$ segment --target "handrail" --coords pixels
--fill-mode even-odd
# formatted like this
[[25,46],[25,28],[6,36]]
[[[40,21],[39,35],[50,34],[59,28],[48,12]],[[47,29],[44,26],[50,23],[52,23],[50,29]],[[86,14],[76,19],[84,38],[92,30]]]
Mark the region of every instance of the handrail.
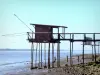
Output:
[[[100,34],[100,33],[52,33],[53,34]],[[34,34],[37,33],[50,33],[52,32],[34,32],[33,34]],[[27,32],[30,33],[31,33],[32,35],[32,32]]]

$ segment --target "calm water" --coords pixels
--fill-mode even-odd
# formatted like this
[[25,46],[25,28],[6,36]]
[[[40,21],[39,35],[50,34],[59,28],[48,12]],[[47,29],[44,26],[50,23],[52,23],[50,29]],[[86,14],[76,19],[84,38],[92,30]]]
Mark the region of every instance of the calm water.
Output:
[[[21,62],[30,61],[31,57],[31,52],[29,51],[0,51],[0,65],[6,65],[7,64]],[[68,54],[67,52],[65,56],[65,53],[63,51],[61,54],[61,59],[62,57],[66,57],[67,53]],[[36,59],[36,51],[35,53],[34,51],[34,59]],[[42,54],[42,59],[44,59],[44,51]],[[55,51],[55,58],[57,56]],[[47,56],[48,56],[46,52],[46,58],[47,60]],[[38,58],[40,57],[37,55],[37,57]],[[38,51],[37,53],[38,55],[39,53]],[[40,60],[38,59],[36,60]],[[50,54],[51,54],[51,53],[50,52]],[[52,58],[52,57],[51,56],[51,58]]]
[[[13,51],[9,51],[5,50],[7,51],[0,51],[0,75],[7,75],[5,74],[15,71],[13,72],[17,71],[16,72],[23,69],[20,68],[26,68],[24,67],[30,66],[30,64],[26,64],[30,62],[31,57],[30,54],[31,56],[31,51],[26,50],[28,51],[21,51],[23,50],[18,51],[12,50]],[[66,56],[69,56],[69,50],[64,51],[63,49],[60,54],[60,58],[63,59],[61,58],[66,58]],[[75,54],[73,55],[82,54],[82,51],[81,50],[77,50],[73,52]],[[43,53],[42,56],[43,61],[44,59],[44,51],[41,53]],[[84,53],[91,53],[91,50],[89,50]],[[56,53],[57,53],[56,50],[54,54],[56,54],[54,56],[56,57],[57,56]],[[47,54],[49,53],[46,53],[46,60],[47,58],[48,55]],[[34,54],[34,60],[36,57],[35,58],[36,54],[35,55],[36,52]],[[52,53],[49,54],[52,56]],[[39,54],[38,51],[37,54]],[[50,58],[52,58],[51,56]],[[38,59],[38,56],[37,57]]]
[[[26,62],[30,61],[31,57],[30,54],[32,53],[29,51],[0,51],[0,66],[3,65],[7,65],[12,63],[16,63],[23,62],[21,63]],[[66,57],[68,55],[69,57],[69,51],[63,51],[62,49],[60,56],[61,59]],[[74,55],[79,54],[80,54],[83,52],[79,50],[75,51],[74,50]],[[44,61],[44,50],[42,53],[42,58]],[[36,59],[36,52],[34,52],[34,59]],[[90,49],[89,51],[85,52],[87,53],[91,53]],[[47,54],[49,53],[46,53],[46,60],[47,58],[48,55]],[[54,56],[56,57],[57,56],[56,53],[57,52],[53,53],[56,54]],[[37,58],[40,58],[38,56],[37,56]],[[39,54],[38,51],[37,54]],[[52,55],[52,53],[49,54]],[[52,57],[51,56],[51,58],[52,58]],[[51,59],[51,61],[52,61],[52,60]],[[38,60],[38,59],[37,59],[37,60]]]

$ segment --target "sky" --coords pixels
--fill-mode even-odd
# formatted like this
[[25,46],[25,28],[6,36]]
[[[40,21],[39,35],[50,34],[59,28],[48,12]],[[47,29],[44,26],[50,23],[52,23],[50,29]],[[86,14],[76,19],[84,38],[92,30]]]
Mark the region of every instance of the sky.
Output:
[[[29,43],[26,39],[27,39],[27,35],[19,36],[5,36],[7,37],[1,36],[1,35],[8,34],[18,33],[22,33],[30,31],[27,27],[20,22],[14,15],[15,14],[22,20],[33,30],[35,29],[31,26],[30,27],[30,23],[47,24],[61,25],[66,26],[69,28],[65,31],[68,32],[72,33],[74,32],[78,33],[85,32],[83,33],[91,32],[89,33],[96,32],[94,33],[100,32],[99,27],[100,29],[100,0],[0,0],[0,42],[0,48],[8,48],[25,49],[30,49],[31,45]],[[62,42],[61,44],[61,48],[64,49],[66,49],[66,42]],[[79,49],[79,47],[78,45],[73,48]],[[67,43],[68,47],[69,49],[69,45]]]

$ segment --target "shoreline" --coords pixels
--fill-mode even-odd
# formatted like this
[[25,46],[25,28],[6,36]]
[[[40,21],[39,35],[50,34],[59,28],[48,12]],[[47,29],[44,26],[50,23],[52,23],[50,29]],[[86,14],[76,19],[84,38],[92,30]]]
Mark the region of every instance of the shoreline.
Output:
[[[0,75],[53,75],[51,74],[51,71],[54,73],[53,71],[53,69],[57,70],[62,68],[57,68],[57,67],[54,68],[48,69],[45,68],[45,69],[33,69],[33,70],[30,70],[30,63],[24,63],[24,65],[15,66],[14,64],[12,66],[7,67],[8,65],[7,65],[3,69],[1,69],[1,71],[0,71]],[[61,65],[64,68],[65,67],[65,64],[69,64],[70,62],[67,62],[66,58],[61,59],[61,62],[60,61]],[[75,64],[80,64],[75,61],[79,61],[77,60],[77,56],[80,56],[80,60],[83,60],[81,58],[82,55],[75,55],[75,56],[73,56],[73,61]],[[85,59],[86,61],[91,62],[90,59]],[[88,55],[88,56],[91,56],[91,54],[86,54],[85,56]],[[55,74],[57,74],[57,72],[55,72]],[[56,66],[56,63],[55,63],[55,66]],[[70,58],[68,60],[70,60]],[[9,67],[11,67],[9,68]],[[52,70],[50,71],[50,70]],[[52,64],[52,63],[51,63]],[[59,75],[59,74],[58,75]]]

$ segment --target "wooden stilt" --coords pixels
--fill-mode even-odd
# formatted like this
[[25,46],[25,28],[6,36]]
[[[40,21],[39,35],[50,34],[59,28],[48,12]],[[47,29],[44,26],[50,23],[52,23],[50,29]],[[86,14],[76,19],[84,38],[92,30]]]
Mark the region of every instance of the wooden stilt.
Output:
[[96,49],[95,45],[96,47],[95,40],[95,34],[93,35],[94,39],[94,47],[95,59],[95,63],[96,61]]
[[83,68],[84,66],[84,42],[86,39],[85,40],[86,35],[84,33],[84,37],[83,46],[83,58],[82,56],[83,60]]
[[52,68],[54,68],[54,43],[52,43]]
[[[95,56],[94,57],[95,59],[94,59],[96,63],[96,49],[95,45],[94,46],[94,50]],[[95,42],[93,43],[95,44]]]
[[46,63],[46,43],[44,43],[44,57],[45,63],[44,68],[47,68]]
[[98,43],[98,56],[99,54],[99,41]]
[[[71,45],[71,40],[70,42],[70,66],[72,66],[72,59],[71,52],[72,54],[71,48],[72,50]],[[71,33],[70,35],[70,41],[71,39]]]
[[41,69],[42,67],[42,62],[43,64],[42,59],[42,42],[41,45]]
[[83,68],[84,66],[84,41],[83,43]]
[[79,63],[79,55],[78,57],[78,65]]
[[34,47],[33,49],[34,46],[32,41],[31,50],[31,69],[33,69],[33,57],[34,59],[33,55],[33,51]]
[[59,65],[58,63],[59,66],[57,67],[60,67],[60,43],[58,43],[58,50],[59,56],[58,54],[59,58]]
[[94,61],[94,57],[93,50],[93,44],[92,46],[92,61]]
[[57,43],[57,67],[60,67],[60,43]]
[[[65,32],[65,27],[64,29],[64,34]],[[65,33],[64,35],[64,40],[65,38]]]
[[[72,47],[71,58],[72,60],[73,52],[73,41],[72,42]],[[74,39],[74,34],[72,34],[72,40],[75,40]],[[73,64],[73,59],[72,61],[72,66]]]
[[48,55],[48,69],[50,69],[50,42],[49,44]]
[[37,54],[38,44],[37,42],[36,49],[36,56],[35,60],[36,58],[35,63],[35,68],[37,68]]
[[38,65],[40,69],[40,42],[39,44],[39,62]]
[[[72,56],[73,54],[73,44],[74,42],[72,41]],[[72,34],[72,40],[75,40],[74,39],[74,34]]]

